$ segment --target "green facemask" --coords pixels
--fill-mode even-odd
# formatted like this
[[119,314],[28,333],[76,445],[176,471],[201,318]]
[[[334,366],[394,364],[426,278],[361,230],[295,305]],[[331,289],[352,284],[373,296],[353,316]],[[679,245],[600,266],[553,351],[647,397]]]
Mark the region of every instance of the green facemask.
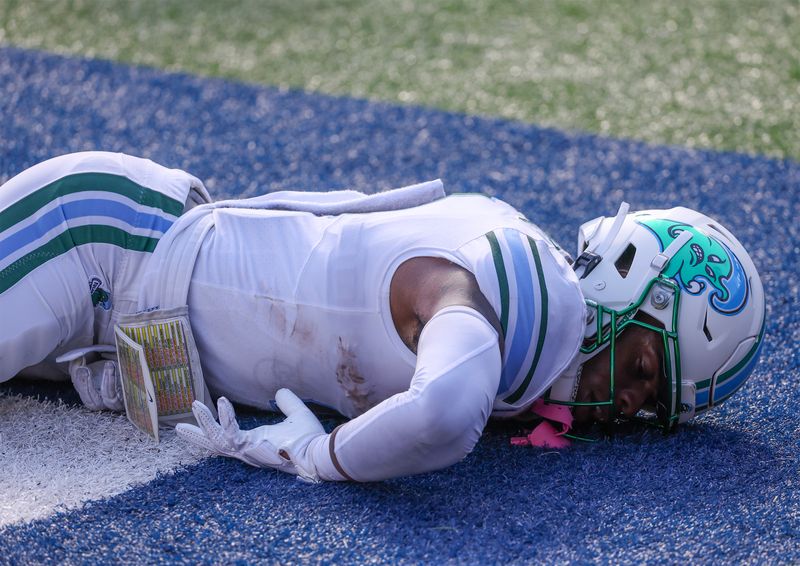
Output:
[[[636,302],[624,310],[615,311],[587,299],[586,304],[595,326],[595,335],[581,347],[581,353],[590,357],[597,354],[605,348],[609,348],[609,394],[606,400],[592,402],[560,401],[545,397],[546,402],[576,407],[581,406],[611,407],[611,415],[619,415],[615,407],[616,345],[617,339],[626,328],[634,325],[643,327],[658,334],[663,341],[664,357],[662,382],[660,387],[658,407],[648,407],[632,419],[662,428],[665,432],[673,429],[678,421],[680,409],[680,362],[677,335],[677,319],[681,289],[673,280],[658,276],[650,281]],[[661,328],[636,319],[635,315],[646,300],[665,302],[665,308],[671,308],[671,328]],[[574,435],[572,437],[581,440],[592,440]],[[620,420],[614,417],[612,421]]]

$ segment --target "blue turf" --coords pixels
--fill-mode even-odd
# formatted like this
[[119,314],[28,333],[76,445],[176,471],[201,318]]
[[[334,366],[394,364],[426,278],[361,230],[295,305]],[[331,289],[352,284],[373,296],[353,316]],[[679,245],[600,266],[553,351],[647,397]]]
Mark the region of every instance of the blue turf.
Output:
[[126,151],[185,169],[206,180],[215,197],[254,194],[284,188],[354,188],[371,191],[441,176],[450,191],[483,191],[509,200],[571,250],[579,223],[600,213],[612,214],[623,197],[635,208],[683,205],[698,208],[723,221],[753,253],[768,296],[768,328],[763,359],[742,394],[668,439],[651,432],[556,453],[509,446],[509,430],[490,428],[467,460],[443,472],[375,484],[306,486],[287,476],[219,459],[210,460],[114,498],[45,520],[0,530],[0,562],[76,561],[251,562],[464,562],[475,563],[560,561],[725,563],[743,561],[784,563],[800,561],[800,432],[798,380],[800,215],[800,164],[738,154],[658,146],[437,111],[275,89],[6,48],[0,52],[0,181],[45,158],[72,151],[98,149]]

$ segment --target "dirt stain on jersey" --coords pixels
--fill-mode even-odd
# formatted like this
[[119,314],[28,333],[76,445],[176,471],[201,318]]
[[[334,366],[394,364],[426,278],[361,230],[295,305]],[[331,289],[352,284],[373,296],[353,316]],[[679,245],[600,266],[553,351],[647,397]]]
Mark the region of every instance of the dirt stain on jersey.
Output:
[[264,296],[256,296],[255,309],[254,315],[260,318],[263,317],[271,327],[275,329],[274,336],[285,336],[288,331],[290,321],[288,319],[286,306],[283,303]]
[[362,414],[371,408],[374,404],[370,399],[371,389],[366,383],[359,370],[355,353],[345,344],[341,337],[338,338],[338,346],[339,360],[336,370],[336,375],[337,381],[344,391],[346,396],[352,403],[357,414]]
[[291,339],[300,344],[309,345],[313,343],[314,335],[312,328],[299,317],[297,317],[294,322],[290,335]]

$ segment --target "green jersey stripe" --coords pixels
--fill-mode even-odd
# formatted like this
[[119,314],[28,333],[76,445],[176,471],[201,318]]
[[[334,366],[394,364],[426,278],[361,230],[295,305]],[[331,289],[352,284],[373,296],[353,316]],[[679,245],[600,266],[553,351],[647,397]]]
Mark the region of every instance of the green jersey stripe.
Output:
[[541,294],[540,299],[540,324],[537,343],[535,353],[529,370],[525,378],[519,388],[513,393],[504,399],[504,402],[512,404],[519,400],[525,393],[533,377],[542,353],[547,329],[548,307],[548,296],[541,259],[536,244],[533,239],[528,236],[527,238],[535,264]]
[[158,243],[158,239],[142,236],[133,235],[118,228],[100,225],[88,225],[68,229],[35,250],[15,261],[0,272],[0,293],[4,292],[17,283],[32,271],[54,258],[66,253],[72,249],[82,245],[96,243],[109,244],[130,250],[142,252],[152,252]]
[[501,299],[501,311],[500,318],[501,326],[504,336],[507,337],[508,329],[509,307],[509,287],[508,278],[500,246],[496,236],[493,232],[490,232],[485,235],[489,242],[497,275]]
[[0,232],[4,231],[32,215],[58,197],[74,193],[92,191],[110,192],[124,196],[141,205],[159,209],[166,213],[178,217],[184,209],[184,204],[157,191],[142,186],[123,176],[104,173],[78,173],[63,177],[37,190],[0,212]]

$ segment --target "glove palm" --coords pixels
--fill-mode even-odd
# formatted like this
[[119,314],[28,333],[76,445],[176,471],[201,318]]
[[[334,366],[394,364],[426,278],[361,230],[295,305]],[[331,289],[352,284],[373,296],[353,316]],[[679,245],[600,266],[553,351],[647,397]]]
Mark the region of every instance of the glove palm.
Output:
[[70,363],[69,371],[72,383],[85,406],[91,410],[110,410],[120,412],[125,410],[121,385],[116,369],[116,362],[109,360],[102,360],[86,364],[85,358],[81,358]]
[[210,451],[214,454],[236,458],[256,467],[269,467],[293,474],[310,481],[318,481],[316,470],[307,453],[308,445],[313,439],[326,433],[319,421],[298,397],[287,389],[280,389],[275,399],[279,409],[288,417],[283,422],[273,425],[266,425],[250,430],[240,430],[233,407],[225,397],[221,397],[217,404],[219,424],[207,407],[198,401],[193,402],[192,410],[199,426],[180,423],[175,428],[179,436],[190,443]]

